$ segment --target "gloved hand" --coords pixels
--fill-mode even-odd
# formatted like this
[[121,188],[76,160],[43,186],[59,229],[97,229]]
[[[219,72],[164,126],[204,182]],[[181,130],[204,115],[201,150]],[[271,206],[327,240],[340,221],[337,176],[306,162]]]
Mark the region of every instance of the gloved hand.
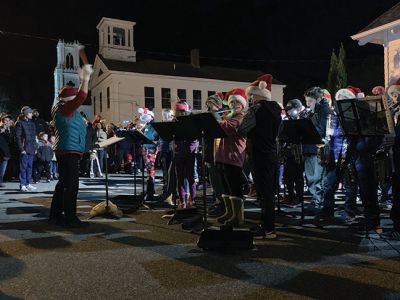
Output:
[[91,74],[94,72],[93,68],[91,64],[87,64],[82,67],[82,80],[87,81],[91,80],[90,79]]

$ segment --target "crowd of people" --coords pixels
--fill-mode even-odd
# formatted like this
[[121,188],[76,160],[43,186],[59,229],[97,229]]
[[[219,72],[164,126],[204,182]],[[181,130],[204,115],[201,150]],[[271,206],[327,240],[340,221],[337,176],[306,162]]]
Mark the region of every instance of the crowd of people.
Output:
[[[65,223],[80,227],[84,224],[76,218],[76,199],[80,176],[102,177],[105,167],[105,154],[108,158],[108,172],[113,173],[139,174],[147,171],[147,200],[151,200],[155,192],[155,166],[159,166],[163,172],[163,198],[176,197],[178,206],[182,208],[195,206],[200,169],[205,167],[208,181],[212,187],[216,201],[208,213],[224,226],[239,227],[244,223],[244,194],[256,196],[262,210],[261,223],[251,229],[256,237],[275,238],[275,203],[281,184],[285,184],[287,192],[281,204],[289,206],[297,206],[304,201],[304,186],[311,196],[311,202],[305,209],[306,214],[315,216],[315,222],[330,222],[334,220],[335,194],[340,182],[345,192],[345,202],[339,218],[341,222],[352,223],[360,213],[357,208],[356,201],[358,193],[362,202],[367,230],[380,231],[380,210],[378,198],[378,186],[381,191],[381,202],[392,207],[391,216],[394,222],[392,237],[399,238],[400,218],[398,195],[399,189],[399,148],[398,137],[389,142],[383,137],[345,136],[335,110],[335,104],[344,99],[365,98],[364,94],[358,88],[351,86],[341,89],[332,98],[328,90],[315,86],[305,91],[304,100],[292,99],[283,107],[273,100],[271,94],[272,76],[267,74],[258,78],[246,88],[235,88],[225,93],[217,93],[207,98],[206,105],[209,113],[213,115],[225,133],[225,137],[216,139],[206,138],[204,149],[200,149],[199,141],[195,139],[179,139],[172,142],[161,139],[152,125],[155,120],[153,112],[146,108],[139,109],[137,118],[117,124],[108,123],[98,115],[90,122],[84,113],[78,113],[77,109],[86,98],[88,82],[92,71],[91,67],[84,67],[86,76],[79,90],[67,86],[59,94],[59,103],[52,108],[53,121],[47,123],[39,117],[39,112],[25,105],[21,110],[21,114],[16,118],[4,113],[0,116],[0,186],[4,186],[3,180],[19,179],[21,191],[35,191],[33,184],[43,179],[48,182],[60,178],[53,199],[50,221],[55,224]],[[284,120],[296,120],[310,118],[322,140],[321,144],[304,144],[294,141],[280,142],[278,137],[283,127]],[[179,100],[171,108],[163,111],[162,121],[173,121],[192,113],[187,101]],[[382,87],[373,88],[373,94],[386,96],[391,102],[391,109],[396,110],[400,85],[395,84],[386,90]],[[388,155],[381,154],[394,153],[392,168],[383,175],[379,171],[379,158],[385,158],[382,162],[387,165]],[[115,136],[126,138],[107,148],[93,147],[98,143]],[[66,191],[71,193],[72,204],[66,206],[62,199]],[[399,132],[396,114],[393,118],[397,136]],[[201,165],[200,151],[204,152],[205,166]],[[145,137],[145,141],[137,137],[138,132]],[[76,166],[76,170],[70,166],[71,158]]]

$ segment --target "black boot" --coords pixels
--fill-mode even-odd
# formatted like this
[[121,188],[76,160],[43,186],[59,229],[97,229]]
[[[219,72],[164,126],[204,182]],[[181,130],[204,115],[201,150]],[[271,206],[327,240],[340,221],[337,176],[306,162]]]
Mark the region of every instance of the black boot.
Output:
[[150,202],[154,201],[155,188],[154,185],[154,179],[152,177],[149,177],[148,181],[147,179],[147,185],[145,198],[144,200],[148,202]]

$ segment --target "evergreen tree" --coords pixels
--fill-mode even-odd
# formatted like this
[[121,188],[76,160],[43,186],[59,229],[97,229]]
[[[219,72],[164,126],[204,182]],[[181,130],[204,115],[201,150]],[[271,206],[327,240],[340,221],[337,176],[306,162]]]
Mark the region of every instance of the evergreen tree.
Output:
[[329,71],[328,76],[327,88],[329,92],[333,95],[334,95],[334,92],[336,84],[335,84],[337,76],[337,65],[338,59],[336,55],[334,48],[332,51],[330,63],[330,67]]
[[342,43],[337,57],[334,49],[332,52],[330,63],[330,67],[328,75],[328,89],[332,96],[334,96],[338,90],[347,87],[347,75],[345,63],[346,55],[343,45]]
[[342,43],[339,52],[337,68],[337,80],[335,94],[336,92],[336,91],[347,86],[347,73],[345,64],[345,60],[346,56],[343,45]]

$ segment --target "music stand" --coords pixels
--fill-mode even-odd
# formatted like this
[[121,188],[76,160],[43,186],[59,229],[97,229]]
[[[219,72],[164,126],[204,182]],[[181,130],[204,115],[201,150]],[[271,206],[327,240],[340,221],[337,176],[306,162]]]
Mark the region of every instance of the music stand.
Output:
[[[116,205],[109,200],[108,185],[108,154],[106,150],[105,159],[106,157],[105,166],[105,180],[106,196],[106,200],[98,204],[91,209],[89,219],[102,215],[105,217],[119,218],[122,216],[122,212],[118,208]],[[106,149],[107,147],[116,143],[124,139],[124,137],[112,137],[104,141],[98,143],[94,145],[94,148],[102,148]]]
[[[356,150],[356,139],[362,137],[383,137],[394,138],[395,134],[394,127],[394,121],[388,106],[385,96],[373,96],[359,99],[347,99],[335,101],[335,109],[344,133],[343,136],[350,138],[350,144],[346,153],[344,162],[339,169],[334,188],[336,189],[343,175],[345,168]],[[366,219],[366,239],[367,237],[369,240],[368,223]]]
[[203,213],[204,231],[207,227],[207,212],[206,191],[205,168],[206,170],[205,161],[205,139],[206,137],[211,139],[227,137],[225,133],[215,118],[209,113],[201,113],[188,116],[178,117],[178,121],[181,122],[184,127],[187,126],[196,127],[200,134],[202,149],[202,173],[203,195],[203,199],[204,211]]
[[[136,156],[136,152],[135,143],[140,143],[141,145],[146,144],[155,144],[154,142],[149,139],[140,131],[135,129],[136,130],[129,130],[128,133],[129,138],[132,140],[133,146],[133,152],[135,161],[134,166],[134,196],[136,199],[137,195],[137,184],[136,179],[137,175]],[[142,205],[147,208],[149,209],[149,207],[148,206],[144,204],[145,192],[145,181],[144,168],[142,168],[142,197]],[[146,192],[147,194],[147,189]]]
[[[309,117],[304,119],[292,120],[283,120],[283,128],[279,136],[280,143],[305,144],[321,144],[323,143],[320,135]],[[301,221],[304,222],[304,197],[301,200]],[[278,211],[280,211],[280,207],[279,196],[278,199]]]
[[[166,141],[171,141],[174,143],[172,147],[172,164],[175,160],[175,140],[190,139],[195,139],[202,135],[201,134],[196,127],[191,124],[184,122],[179,120],[175,121],[161,122],[156,122],[152,123],[152,125],[162,139]],[[176,202],[176,198],[177,197],[173,196],[174,201],[174,212],[171,218],[168,223],[169,225],[174,224],[174,222],[178,217],[178,212]],[[185,217],[196,212],[197,209],[189,208],[191,209],[182,209],[179,214],[180,216]],[[164,218],[170,215],[164,215],[163,218]]]

